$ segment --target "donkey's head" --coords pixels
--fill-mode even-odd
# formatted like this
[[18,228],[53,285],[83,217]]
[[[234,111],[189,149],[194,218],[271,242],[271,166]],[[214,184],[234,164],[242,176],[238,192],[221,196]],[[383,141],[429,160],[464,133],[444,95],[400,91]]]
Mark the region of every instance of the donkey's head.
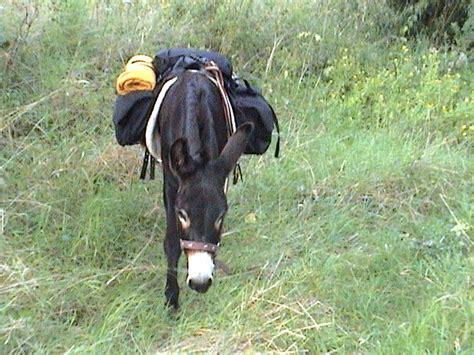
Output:
[[186,138],[177,139],[171,146],[169,157],[171,171],[180,181],[175,203],[175,210],[177,227],[181,232],[181,246],[187,257],[188,270],[187,283],[193,289],[199,292],[206,292],[212,283],[213,277],[215,253],[220,242],[223,222],[227,209],[227,202],[224,190],[225,181],[245,149],[248,138],[253,129],[253,124],[247,123],[240,126],[238,130],[231,136],[219,156],[214,159],[206,159],[202,162],[195,161],[190,155]]

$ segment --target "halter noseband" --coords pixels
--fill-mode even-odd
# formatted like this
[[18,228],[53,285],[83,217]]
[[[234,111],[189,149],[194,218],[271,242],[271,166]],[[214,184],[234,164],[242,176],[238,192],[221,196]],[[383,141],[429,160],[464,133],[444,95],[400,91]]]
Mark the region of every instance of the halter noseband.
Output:
[[203,242],[180,239],[180,245],[182,250],[187,250],[204,251],[216,254],[219,246],[218,244],[209,243]]

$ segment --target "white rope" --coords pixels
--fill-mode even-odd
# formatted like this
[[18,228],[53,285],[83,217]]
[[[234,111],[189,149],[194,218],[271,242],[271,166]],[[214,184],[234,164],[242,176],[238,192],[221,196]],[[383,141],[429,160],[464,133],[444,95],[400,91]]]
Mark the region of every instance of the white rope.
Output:
[[178,77],[174,77],[165,82],[159,94],[155,103],[151,114],[146,127],[145,138],[146,147],[147,147],[151,155],[160,163],[162,163],[161,158],[161,153],[159,137],[158,132],[155,128],[160,109],[163,101],[168,91],[171,87],[176,81]]

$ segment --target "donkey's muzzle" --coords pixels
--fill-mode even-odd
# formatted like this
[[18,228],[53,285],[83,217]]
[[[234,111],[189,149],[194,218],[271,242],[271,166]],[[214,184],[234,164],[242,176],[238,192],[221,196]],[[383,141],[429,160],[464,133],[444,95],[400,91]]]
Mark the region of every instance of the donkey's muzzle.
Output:
[[188,263],[188,273],[187,282],[190,288],[198,292],[203,293],[207,291],[211,285],[213,278],[214,264],[213,255],[205,251],[198,251],[188,250],[186,251]]
[[209,289],[212,284],[212,278],[210,278],[206,281],[200,281],[202,280],[197,281],[192,279],[188,279],[188,284],[190,288],[200,293],[205,293]]

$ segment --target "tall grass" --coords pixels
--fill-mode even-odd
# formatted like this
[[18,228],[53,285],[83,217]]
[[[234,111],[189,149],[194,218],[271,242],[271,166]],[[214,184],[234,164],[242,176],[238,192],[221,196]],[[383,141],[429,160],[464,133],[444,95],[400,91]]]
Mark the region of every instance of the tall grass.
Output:
[[[398,15],[383,1],[197,1],[192,3],[143,1],[117,2],[46,1],[39,3],[9,1],[0,7],[1,156],[0,317],[0,353],[39,352],[225,352],[286,351],[388,353],[472,353],[472,269],[473,171],[472,150],[474,83],[472,63],[458,60],[466,48],[435,48],[426,40],[409,41],[396,30]],[[204,297],[183,287],[179,317],[171,317],[163,302],[165,259],[161,248],[165,225],[160,178],[157,182],[137,180],[141,154],[136,147],[121,148],[115,143],[111,117],[115,77],[128,57],[137,53],[150,54],[167,46],[190,46],[218,50],[232,58],[236,71],[260,86],[279,116],[283,134],[282,158],[275,159],[270,155],[243,158],[244,182],[230,188],[230,207],[221,257],[233,269],[229,275],[218,274],[214,285]],[[185,272],[183,262],[180,266],[182,285]]]

